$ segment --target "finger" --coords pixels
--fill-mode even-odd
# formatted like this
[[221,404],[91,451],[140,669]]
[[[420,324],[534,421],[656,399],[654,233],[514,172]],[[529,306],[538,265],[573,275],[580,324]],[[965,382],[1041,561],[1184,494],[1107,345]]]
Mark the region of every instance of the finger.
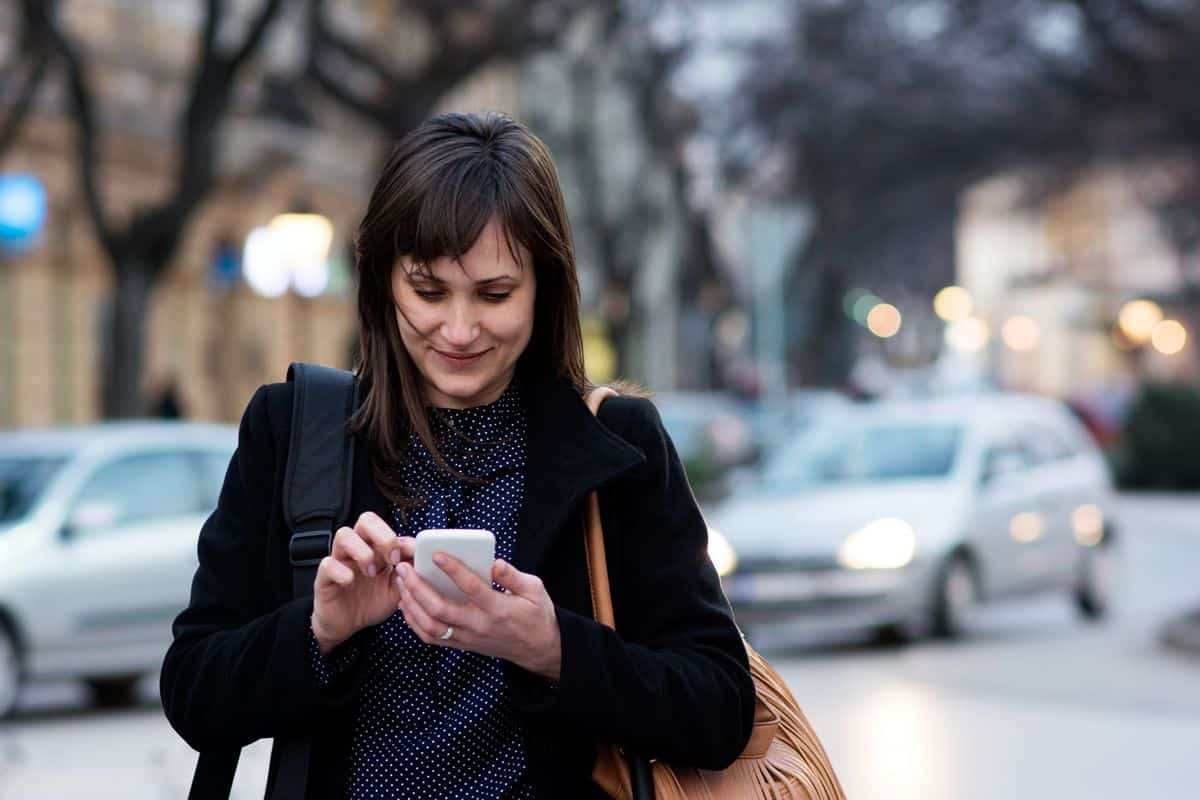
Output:
[[494,581],[511,593],[515,595],[532,599],[539,598],[546,593],[542,580],[534,574],[521,572],[507,562],[498,558],[494,563],[492,572]]
[[331,585],[346,586],[353,582],[355,573],[351,568],[338,561],[331,556],[327,556],[319,563],[315,583],[318,588]]
[[434,564],[449,576],[456,586],[465,594],[473,605],[486,609],[491,608],[497,594],[492,588],[490,583],[483,580],[458,558],[442,552],[435,552],[433,556]]
[[445,646],[450,642],[440,639],[448,627],[453,626],[452,622],[437,619],[417,600],[409,589],[407,581],[401,593],[400,608],[408,625],[424,643]]
[[397,568],[403,579],[402,597],[405,591],[430,617],[453,624],[466,622],[459,617],[457,613],[465,604],[452,603],[444,598],[441,594],[419,575],[411,565],[403,564]]
[[390,564],[396,565],[402,560],[406,560],[405,553],[409,553],[407,560],[411,560],[411,551],[413,547],[410,537],[399,537],[387,523],[375,513],[369,511],[360,515],[354,527],[355,532],[372,547],[379,559],[379,566]]
[[384,563],[378,560],[374,550],[351,528],[343,527],[336,532],[331,553],[334,558],[344,563],[352,563],[362,575],[373,578]]

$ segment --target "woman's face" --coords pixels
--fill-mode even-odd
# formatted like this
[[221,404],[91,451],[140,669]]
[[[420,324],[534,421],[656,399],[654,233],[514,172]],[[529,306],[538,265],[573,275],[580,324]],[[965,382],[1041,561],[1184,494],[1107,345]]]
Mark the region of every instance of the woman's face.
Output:
[[392,275],[392,290],[401,340],[421,375],[426,402],[438,407],[465,408],[497,401],[514,375],[517,361],[529,342],[533,327],[536,284],[531,258],[525,248],[518,247],[521,264],[514,260],[497,221],[489,221],[469,251],[458,261],[444,256],[430,263],[427,276],[415,270],[412,262],[404,256],[396,262]]

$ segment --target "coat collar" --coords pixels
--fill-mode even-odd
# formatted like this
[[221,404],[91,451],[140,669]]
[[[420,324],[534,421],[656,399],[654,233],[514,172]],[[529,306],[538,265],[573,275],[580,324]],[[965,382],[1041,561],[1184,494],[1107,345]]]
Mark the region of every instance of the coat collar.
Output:
[[[576,390],[566,381],[547,381],[530,385],[522,392],[528,416],[527,469],[522,512],[514,563],[521,571],[536,573],[563,524],[584,498],[604,484],[645,461],[644,453],[612,432],[593,416]],[[576,532],[583,537],[581,525]]]
[[[514,565],[524,572],[536,573],[567,518],[587,495],[645,460],[644,453],[608,429],[593,416],[576,390],[566,381],[541,381],[522,384],[521,396],[527,416],[527,469],[517,543],[513,559]],[[361,435],[355,442],[355,485],[362,493],[352,499],[353,519],[365,510],[373,510],[385,520],[390,519],[390,505],[373,479],[367,443]],[[583,537],[581,525],[576,532]]]

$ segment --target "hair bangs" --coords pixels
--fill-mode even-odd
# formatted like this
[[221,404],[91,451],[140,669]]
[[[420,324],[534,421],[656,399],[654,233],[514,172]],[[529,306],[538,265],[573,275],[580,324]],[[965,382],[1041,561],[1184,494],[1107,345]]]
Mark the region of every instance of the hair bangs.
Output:
[[509,253],[515,263],[524,268],[520,245],[531,249],[528,232],[529,213],[518,204],[512,203],[507,191],[502,191],[499,165],[485,151],[472,158],[447,163],[442,173],[433,177],[422,196],[415,203],[413,224],[407,238],[402,228],[396,228],[394,247],[395,258],[407,257],[417,272],[427,275],[431,262],[441,258],[459,259],[473,247],[491,220],[497,219]]

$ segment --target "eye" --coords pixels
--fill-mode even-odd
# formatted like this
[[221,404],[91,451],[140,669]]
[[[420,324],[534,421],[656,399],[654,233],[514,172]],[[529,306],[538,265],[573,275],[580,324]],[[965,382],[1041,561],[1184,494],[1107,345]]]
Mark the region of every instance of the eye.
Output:
[[432,301],[441,298],[443,292],[436,290],[430,290],[414,289],[415,294],[419,297],[423,299]]
[[487,301],[497,303],[502,302],[510,297],[512,293],[511,290],[507,292],[485,292],[480,295]]

